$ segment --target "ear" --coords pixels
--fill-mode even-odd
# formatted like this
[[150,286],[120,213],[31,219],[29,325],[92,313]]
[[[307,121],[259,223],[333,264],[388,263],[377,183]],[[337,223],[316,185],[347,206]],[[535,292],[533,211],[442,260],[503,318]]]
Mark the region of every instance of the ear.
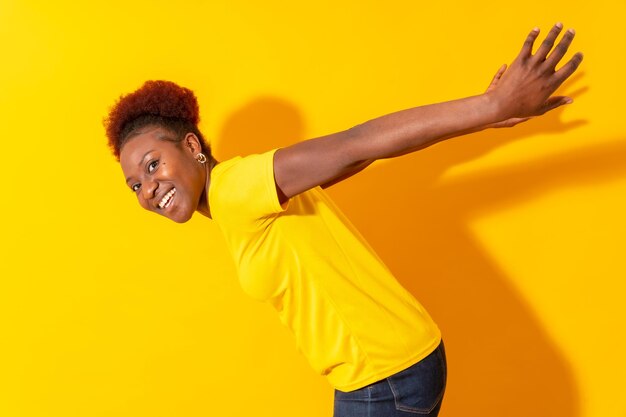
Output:
[[185,136],[181,142],[182,146],[186,151],[190,152],[193,157],[203,150],[202,149],[199,138],[192,132],[188,132]]

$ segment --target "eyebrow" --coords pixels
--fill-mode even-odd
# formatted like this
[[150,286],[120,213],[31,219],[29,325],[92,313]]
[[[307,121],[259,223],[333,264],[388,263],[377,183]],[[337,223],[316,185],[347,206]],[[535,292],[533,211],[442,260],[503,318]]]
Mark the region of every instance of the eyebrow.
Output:
[[[138,164],[138,166],[141,166],[143,163],[145,159],[148,154],[154,151],[155,150],[149,150],[144,154],[142,158]],[[132,177],[127,177],[126,179],[126,183],[128,183],[131,178]]]

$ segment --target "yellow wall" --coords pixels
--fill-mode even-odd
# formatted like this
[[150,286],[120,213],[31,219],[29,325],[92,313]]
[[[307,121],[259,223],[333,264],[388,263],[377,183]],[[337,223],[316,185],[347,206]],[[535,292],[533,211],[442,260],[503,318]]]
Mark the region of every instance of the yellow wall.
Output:
[[448,141],[409,156],[380,162],[329,191],[408,289],[427,307],[444,332],[449,364],[449,384],[441,416],[573,417],[626,416],[625,378],[626,176],[625,2],[613,1],[440,2],[347,0],[306,2],[258,1],[101,1],[91,2],[4,0],[0,3],[0,116],[4,143],[0,159],[2,236],[0,294],[0,416],[331,416],[333,389],[310,369],[270,307],[247,298],[240,289],[217,227],[200,215],[182,226],[141,210],[124,183],[121,171],[106,147],[101,121],[114,100],[150,79],[170,79],[194,90],[200,100],[203,132],[210,138],[219,160],[338,131],[394,110],[481,93],[500,64],[512,61],[528,31],[537,24],[544,34],[559,19],[579,33],[566,59],[579,49],[586,54],[580,70],[560,91],[574,96],[575,104],[510,130],[489,131]]

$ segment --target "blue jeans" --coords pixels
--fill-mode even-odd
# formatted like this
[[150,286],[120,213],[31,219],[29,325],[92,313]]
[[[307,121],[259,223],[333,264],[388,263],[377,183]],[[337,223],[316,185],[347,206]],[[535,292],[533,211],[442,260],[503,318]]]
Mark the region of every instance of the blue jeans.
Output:
[[362,388],[348,392],[334,390],[334,417],[407,417],[411,415],[419,415],[431,417],[436,417],[439,412],[446,385],[447,369],[446,359],[443,341],[430,355],[408,368],[386,378]]

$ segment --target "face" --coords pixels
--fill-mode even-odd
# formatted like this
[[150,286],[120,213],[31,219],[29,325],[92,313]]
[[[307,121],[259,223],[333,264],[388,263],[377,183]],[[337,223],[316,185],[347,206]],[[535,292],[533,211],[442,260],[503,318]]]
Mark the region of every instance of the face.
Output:
[[145,209],[164,216],[179,223],[183,223],[190,219],[197,208],[206,184],[206,175],[204,166],[195,159],[195,155],[202,150],[194,134],[189,134],[180,142],[174,142],[163,138],[175,138],[174,134],[161,127],[148,127],[125,143],[120,152],[120,162],[126,181],[127,185],[136,196],[141,206]]

